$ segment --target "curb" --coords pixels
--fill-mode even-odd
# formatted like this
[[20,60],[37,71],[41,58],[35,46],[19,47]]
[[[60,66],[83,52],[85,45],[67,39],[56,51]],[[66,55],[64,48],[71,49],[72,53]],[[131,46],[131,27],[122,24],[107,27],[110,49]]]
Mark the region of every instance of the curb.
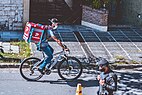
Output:
[[[142,64],[116,64],[114,65],[115,64],[111,65],[113,68],[114,69],[129,69],[138,68],[142,67]],[[0,63],[0,68],[19,68],[20,64],[21,63]]]
[[0,68],[19,68],[20,64],[21,63],[16,64],[18,63],[0,63]]
[[114,69],[131,69],[138,68],[142,67],[142,64],[116,64],[114,65],[115,64],[111,65]]

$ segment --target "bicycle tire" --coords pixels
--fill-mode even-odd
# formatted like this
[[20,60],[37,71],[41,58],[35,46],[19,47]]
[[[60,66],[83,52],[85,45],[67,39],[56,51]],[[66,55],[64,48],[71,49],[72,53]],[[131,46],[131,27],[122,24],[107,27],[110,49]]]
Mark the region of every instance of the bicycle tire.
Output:
[[[28,58],[27,58],[22,61],[19,69],[20,69],[20,73],[23,78],[28,81],[36,81],[40,79],[43,75],[44,74],[42,74],[37,70],[36,72],[40,74],[35,77],[31,78],[30,77],[30,76],[33,77],[29,74],[27,73],[30,73],[32,71],[35,73],[35,71],[33,70],[31,70],[31,69],[33,65],[34,64],[36,63],[32,63],[33,62],[38,62],[41,60],[38,58],[34,57],[30,57]],[[23,71],[25,70],[29,70],[29,72]],[[30,62],[31,62],[31,64],[29,64]],[[30,60],[31,60],[32,61],[30,61]],[[30,65],[31,65],[31,66],[30,67]],[[33,74],[33,76],[34,76],[34,75]]]
[[0,53],[0,60],[3,60],[4,58]]
[[[77,79],[81,76],[83,69],[83,67],[81,63],[77,58],[73,57],[68,57],[67,59],[63,59],[58,65],[58,74],[62,79],[67,80],[73,80]],[[71,71],[72,70],[73,71],[74,69],[74,73],[76,69],[80,69],[79,70],[76,76],[75,76],[71,78],[69,78],[70,75],[69,74]],[[65,75],[65,76],[63,75],[64,71],[63,73],[61,72],[63,68],[64,69],[65,69],[66,72],[68,71],[69,71],[67,75],[67,73]],[[71,59],[72,62],[70,62]],[[66,75],[68,77],[65,77]],[[66,63],[68,64],[65,64]]]

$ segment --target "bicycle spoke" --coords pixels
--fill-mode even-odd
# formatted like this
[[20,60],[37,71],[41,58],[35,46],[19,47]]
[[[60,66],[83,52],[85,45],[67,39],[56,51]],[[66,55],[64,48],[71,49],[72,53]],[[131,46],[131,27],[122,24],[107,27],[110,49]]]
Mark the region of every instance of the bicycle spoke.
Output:
[[64,79],[75,79],[79,77],[81,75],[82,71],[82,66],[77,59],[73,57],[74,58],[70,57],[72,58],[68,58],[68,60],[65,60],[61,63],[60,64],[58,69],[60,77]]
[[23,61],[20,67],[20,72],[23,78],[27,80],[36,80],[40,79],[43,75],[37,70],[39,64],[36,63],[40,61],[40,59],[32,57],[30,58],[28,58]]

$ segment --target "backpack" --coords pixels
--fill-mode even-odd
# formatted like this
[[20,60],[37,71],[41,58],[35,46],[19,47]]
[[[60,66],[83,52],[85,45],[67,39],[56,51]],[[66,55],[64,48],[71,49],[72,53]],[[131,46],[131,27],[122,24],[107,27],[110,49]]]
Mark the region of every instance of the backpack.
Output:
[[109,76],[113,78],[115,83],[115,90],[113,91],[117,91],[117,84],[118,78],[116,74],[112,72],[113,73],[109,73]]
[[26,42],[30,43],[31,42],[36,43],[39,47],[40,45],[41,41],[43,37],[44,31],[45,33],[46,26],[41,24],[37,24],[32,22],[27,22],[25,27],[24,32],[23,38]]

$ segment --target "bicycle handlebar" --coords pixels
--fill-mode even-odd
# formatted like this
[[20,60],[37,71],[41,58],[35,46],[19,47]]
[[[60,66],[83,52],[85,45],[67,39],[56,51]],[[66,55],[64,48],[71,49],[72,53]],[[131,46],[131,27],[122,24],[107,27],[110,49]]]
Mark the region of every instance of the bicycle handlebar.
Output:
[[66,45],[64,44],[63,43],[64,49],[63,47],[63,51],[68,51],[70,54],[70,51]]
[[68,47],[64,44],[63,43],[64,48],[66,48]]

